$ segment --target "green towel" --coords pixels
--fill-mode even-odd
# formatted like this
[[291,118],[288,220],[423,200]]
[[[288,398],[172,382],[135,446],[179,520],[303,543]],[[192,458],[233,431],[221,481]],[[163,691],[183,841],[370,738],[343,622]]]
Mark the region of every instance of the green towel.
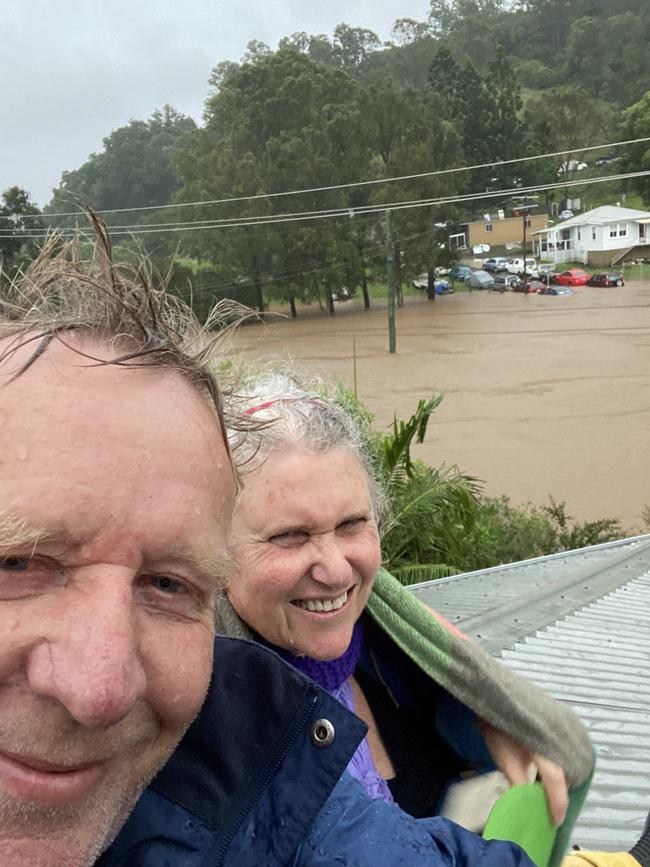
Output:
[[443,618],[427,609],[389,573],[382,569],[376,579],[366,607],[367,612],[409,657],[429,676],[480,717],[511,736],[529,750],[555,762],[564,769],[569,787],[569,806],[564,823],[558,831],[548,867],[558,866],[569,843],[569,835],[585,799],[594,769],[594,753],[584,728],[574,713],[565,705],[555,700],[484,651]]

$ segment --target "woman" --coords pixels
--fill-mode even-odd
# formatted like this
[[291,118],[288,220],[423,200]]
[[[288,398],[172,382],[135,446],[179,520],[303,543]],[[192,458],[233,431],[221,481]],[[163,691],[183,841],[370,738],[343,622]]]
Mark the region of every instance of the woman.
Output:
[[[348,768],[372,796],[394,801],[416,817],[442,812],[449,785],[475,770],[503,769],[511,782],[523,782],[534,764],[545,784],[553,819],[561,826],[567,809],[565,774],[574,791],[571,817],[557,837],[564,842],[592,769],[592,751],[582,727],[572,713],[514,675],[446,624],[434,618],[380,568],[380,527],[387,511],[365,432],[340,404],[335,402],[279,373],[261,377],[244,397],[242,410],[254,424],[246,434],[233,433],[233,449],[245,479],[234,516],[232,552],[237,571],[217,618],[219,631],[235,637],[252,637],[268,645],[321,684],[366,722],[370,732]],[[474,831],[483,826],[486,810],[464,821],[464,811],[452,815]],[[409,640],[425,632],[424,652],[409,647]],[[474,799],[483,807],[487,796],[480,790]]]

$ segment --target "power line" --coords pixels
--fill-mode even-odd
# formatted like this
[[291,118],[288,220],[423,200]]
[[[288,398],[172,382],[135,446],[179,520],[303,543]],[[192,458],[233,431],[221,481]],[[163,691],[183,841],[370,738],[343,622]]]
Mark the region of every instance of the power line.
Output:
[[[108,228],[112,237],[145,235],[172,232],[205,231],[209,229],[240,228],[251,226],[269,225],[345,217],[366,216],[389,210],[397,211],[423,207],[431,207],[447,204],[458,204],[463,202],[530,194],[538,192],[644,177],[650,175],[650,170],[592,178],[533,185],[526,187],[516,187],[478,193],[470,193],[444,197],[420,199],[403,202],[378,203],[373,205],[291,213],[258,217],[244,217],[207,221],[191,221],[184,223],[167,223],[149,227],[137,224],[130,228],[124,227]],[[21,234],[0,234],[0,239],[6,238],[39,240],[49,236],[40,229],[28,230]],[[63,238],[90,237],[84,230],[65,228],[59,231]]]
[[[302,189],[209,200],[152,206],[143,206],[128,208],[105,209],[97,211],[98,214],[110,214],[138,212],[231,203],[300,195],[354,188],[412,180],[516,164],[592,151],[626,146],[650,141],[650,136],[621,141],[606,143],[579,148],[472,165],[451,168],[381,179],[376,179]],[[66,217],[79,217],[79,211],[37,215],[25,215],[31,219],[41,218],[52,219]]]

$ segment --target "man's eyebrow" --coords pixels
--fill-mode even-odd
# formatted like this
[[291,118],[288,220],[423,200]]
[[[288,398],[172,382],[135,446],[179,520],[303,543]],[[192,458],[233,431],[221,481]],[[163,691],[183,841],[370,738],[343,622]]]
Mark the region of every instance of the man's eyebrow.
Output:
[[181,549],[177,549],[172,552],[173,558],[181,560],[185,563],[189,563],[195,570],[213,579],[217,589],[222,590],[227,586],[233,573],[234,563],[233,557],[228,553],[224,551],[216,552],[205,557],[197,557],[190,555]]
[[10,513],[0,511],[0,548],[25,547],[33,547],[44,540],[68,538],[70,534],[63,530],[59,531],[32,525],[26,520]]

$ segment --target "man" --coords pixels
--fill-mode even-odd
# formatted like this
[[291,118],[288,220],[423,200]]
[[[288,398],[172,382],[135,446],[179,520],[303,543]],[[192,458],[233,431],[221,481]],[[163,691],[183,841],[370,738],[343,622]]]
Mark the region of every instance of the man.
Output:
[[91,264],[80,263],[75,249],[50,242],[13,293],[0,324],[0,864],[15,867],[162,867],[259,867],[355,865],[359,867],[464,867],[480,860],[482,867],[531,867],[518,846],[485,842],[443,819],[416,821],[387,804],[370,801],[357,783],[343,773],[366,728],[331,697],[265,650],[249,643],[219,639],[215,672],[212,676],[214,602],[223,580],[226,541],[236,485],[224,436],[218,389],[209,368],[211,346],[180,304],[153,289],[141,268],[134,279],[111,263],[109,238],[96,222],[98,237]]
[[110,264],[107,247],[99,245],[95,268],[86,273],[50,246],[28,273],[0,331],[0,865],[91,865],[123,823],[143,787],[166,760],[204,700],[212,669],[214,598],[222,583],[218,552],[224,550],[235,489],[233,472],[224,440],[213,381],[183,344],[189,341],[170,334],[164,300],[145,283],[139,286],[124,280]]

